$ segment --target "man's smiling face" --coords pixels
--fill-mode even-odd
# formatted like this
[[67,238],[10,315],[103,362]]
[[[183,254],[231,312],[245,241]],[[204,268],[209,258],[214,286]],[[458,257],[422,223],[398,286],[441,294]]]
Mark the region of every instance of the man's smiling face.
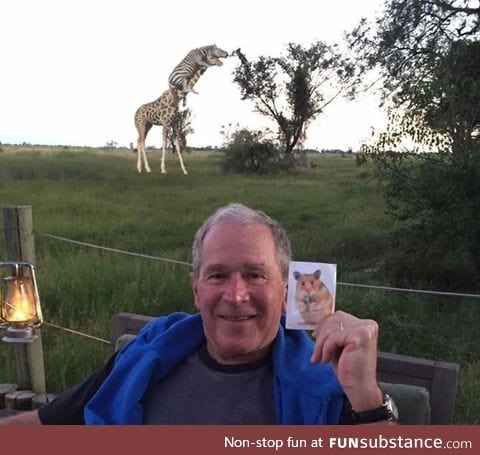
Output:
[[280,318],[285,304],[287,283],[283,277],[277,255],[275,243],[269,228],[261,223],[238,224],[220,223],[213,226],[204,237],[201,249],[201,260],[198,274],[193,273],[191,277],[196,306],[202,315],[208,350],[211,356],[219,363],[230,364],[251,362],[264,356],[268,351],[278,331]]

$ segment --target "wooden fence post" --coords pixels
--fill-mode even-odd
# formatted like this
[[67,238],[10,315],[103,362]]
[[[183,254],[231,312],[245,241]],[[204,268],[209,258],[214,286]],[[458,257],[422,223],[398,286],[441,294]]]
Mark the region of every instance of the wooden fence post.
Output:
[[[3,210],[7,257],[7,261],[24,261],[35,265],[35,254],[33,230],[32,206],[5,206]],[[46,394],[46,388],[43,353],[40,330],[36,328],[35,333],[38,337],[36,340],[30,343],[18,343],[14,344],[17,367],[17,376],[20,389],[30,389],[39,394]]]

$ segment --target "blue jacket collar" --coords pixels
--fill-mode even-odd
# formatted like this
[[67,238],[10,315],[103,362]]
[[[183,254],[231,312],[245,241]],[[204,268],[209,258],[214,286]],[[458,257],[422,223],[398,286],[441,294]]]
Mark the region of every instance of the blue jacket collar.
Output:
[[[174,313],[168,316],[156,319],[147,324],[137,337],[119,353],[112,371],[85,408],[84,416],[86,424],[143,424],[142,398],[150,383],[157,382],[177,364],[197,349],[205,340],[202,321],[199,314]],[[330,365],[322,364],[311,365],[310,360],[313,344],[304,331],[285,330],[283,317],[275,342],[273,350],[274,384],[277,418],[279,424],[337,424],[343,401],[343,393]]]

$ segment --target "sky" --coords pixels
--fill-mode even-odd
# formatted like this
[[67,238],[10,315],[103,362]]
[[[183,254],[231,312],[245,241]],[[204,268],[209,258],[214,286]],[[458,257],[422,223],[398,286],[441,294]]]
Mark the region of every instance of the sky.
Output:
[[[154,0],[8,0],[0,3],[1,26],[0,31],[0,142],[5,143],[23,143],[55,145],[102,146],[112,140],[123,146],[136,143],[137,134],[133,121],[135,111],[140,105],[158,98],[168,87],[168,75],[190,50],[197,47],[214,44],[229,52],[240,47],[249,59],[281,55],[289,41],[307,46],[319,39],[332,44],[341,40],[344,31],[352,29],[363,16],[370,17],[381,8],[384,0],[246,0],[232,2],[227,0],[185,0],[181,2]],[[230,123],[254,129],[274,128],[274,124],[254,112],[253,102],[241,100],[239,88],[233,81],[233,71],[238,62],[236,56],[224,60],[223,67],[210,67],[194,87],[200,93],[188,95],[187,104],[192,111],[194,133],[188,136],[188,145],[196,147],[222,145],[224,138],[220,133],[222,126]],[[378,98],[370,94],[355,103],[337,99],[310,126],[305,146],[319,150],[323,148],[357,149],[362,140],[369,136],[372,127],[379,128],[385,124],[385,115],[378,109]],[[161,146],[161,127],[153,127],[147,138],[147,146]]]

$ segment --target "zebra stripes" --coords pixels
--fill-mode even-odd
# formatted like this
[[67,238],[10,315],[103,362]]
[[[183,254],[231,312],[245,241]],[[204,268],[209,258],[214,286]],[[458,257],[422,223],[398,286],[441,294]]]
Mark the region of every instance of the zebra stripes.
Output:
[[197,93],[193,88],[193,84],[189,85],[189,81],[197,74],[200,69],[206,70],[209,67],[213,65],[219,66],[224,65],[219,58],[226,58],[229,54],[225,51],[219,48],[215,45],[216,44],[197,48],[189,52],[186,56],[174,69],[168,78],[170,89],[174,90],[178,90],[185,93],[185,95],[189,92]]

